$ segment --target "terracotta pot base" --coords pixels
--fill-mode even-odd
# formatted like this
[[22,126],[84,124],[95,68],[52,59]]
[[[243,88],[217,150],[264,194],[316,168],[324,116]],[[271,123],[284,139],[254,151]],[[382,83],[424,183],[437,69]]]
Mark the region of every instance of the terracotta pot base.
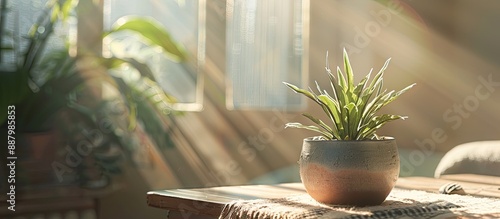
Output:
[[340,141],[312,140],[312,138],[306,138],[303,145],[301,155],[299,162],[301,179],[308,193],[317,201],[328,204],[364,206],[371,205],[379,205],[384,201],[396,183],[399,173],[400,166],[396,143],[394,139],[389,139],[369,141]]
[[385,199],[392,189],[392,184],[396,179],[392,177],[388,171],[376,172],[353,169],[349,169],[336,171],[332,171],[328,168],[319,164],[312,163],[305,166],[301,169],[301,178],[305,186],[308,193],[316,200],[323,203],[345,205],[356,205],[361,206],[381,204]]

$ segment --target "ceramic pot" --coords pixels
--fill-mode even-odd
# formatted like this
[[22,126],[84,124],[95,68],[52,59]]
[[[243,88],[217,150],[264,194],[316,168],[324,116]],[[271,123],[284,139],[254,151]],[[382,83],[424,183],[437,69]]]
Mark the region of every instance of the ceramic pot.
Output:
[[304,139],[303,145],[299,162],[300,168],[300,177],[309,195],[319,202],[329,204],[362,206],[373,205],[379,205],[384,201],[394,186],[399,175],[400,165],[400,161],[395,138],[386,138],[382,140],[353,141],[323,140],[314,140],[313,137]]

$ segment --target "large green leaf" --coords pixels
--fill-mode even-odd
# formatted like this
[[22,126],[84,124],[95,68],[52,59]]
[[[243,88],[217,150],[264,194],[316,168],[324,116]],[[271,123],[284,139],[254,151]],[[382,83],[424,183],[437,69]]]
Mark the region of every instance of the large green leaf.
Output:
[[150,44],[160,46],[168,54],[170,58],[176,61],[182,61],[186,59],[186,53],[184,48],[182,45],[175,42],[170,34],[163,28],[160,23],[152,18],[148,18],[132,16],[127,16],[119,19],[109,32],[105,33],[105,36],[118,32],[123,31],[132,31],[138,34],[148,41]]

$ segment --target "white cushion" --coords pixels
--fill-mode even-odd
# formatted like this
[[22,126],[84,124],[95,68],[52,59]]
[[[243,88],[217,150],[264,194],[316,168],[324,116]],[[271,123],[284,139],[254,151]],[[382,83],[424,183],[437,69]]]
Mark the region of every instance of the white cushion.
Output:
[[444,155],[437,167],[435,171],[435,176],[436,178],[442,175],[451,174],[458,174],[467,173],[485,175],[500,176],[500,141],[480,141],[476,142],[472,142],[459,145],[455,147]]

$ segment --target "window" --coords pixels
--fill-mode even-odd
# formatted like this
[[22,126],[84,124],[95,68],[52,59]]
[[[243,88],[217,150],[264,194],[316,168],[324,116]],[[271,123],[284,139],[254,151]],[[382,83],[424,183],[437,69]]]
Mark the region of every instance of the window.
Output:
[[[116,37],[111,41],[104,42],[104,49],[119,56],[132,56],[146,62],[152,66],[156,77],[159,83],[165,91],[178,99],[179,103],[174,106],[177,110],[201,110],[202,106],[203,88],[202,66],[203,66],[205,51],[205,0],[190,1],[176,0],[162,1],[152,0],[148,1],[138,0],[131,0],[126,2],[115,0],[106,0],[104,8],[104,28],[109,29],[113,23],[126,16],[146,16],[151,17],[160,22],[169,32],[175,41],[183,44],[186,48],[188,55],[188,60],[184,63],[177,63],[151,48],[141,44],[138,40],[129,34]],[[121,46],[119,48],[112,46],[112,41],[119,41]]]
[[290,92],[282,83],[284,81],[295,84],[306,85],[307,72],[308,16],[308,1],[298,0],[291,1],[287,0],[272,0],[268,1],[250,0],[232,0],[227,2],[227,23],[226,32],[227,68],[226,66],[228,80],[226,101],[229,109],[261,108],[298,109],[304,107],[303,98]]

